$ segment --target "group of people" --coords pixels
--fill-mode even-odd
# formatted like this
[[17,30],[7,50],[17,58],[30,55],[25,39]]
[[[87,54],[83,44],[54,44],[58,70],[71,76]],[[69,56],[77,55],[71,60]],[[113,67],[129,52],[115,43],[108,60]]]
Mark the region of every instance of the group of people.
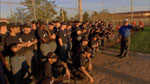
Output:
[[[103,21],[99,20],[99,21],[94,23],[86,22],[82,22],[82,23],[78,21],[70,22],[66,22],[52,21],[47,24],[43,21],[39,20],[38,21],[26,22],[24,24],[18,23],[10,23],[8,24],[4,22],[0,22],[0,83],[3,84],[7,84],[8,81],[11,84],[30,84],[31,81],[42,84],[63,84],[63,83],[67,84],[71,79],[78,80],[89,80],[90,83],[94,83],[94,80],[91,74],[92,69],[92,65],[91,60],[95,57],[95,53],[100,51],[100,48],[105,45],[105,41],[110,41],[114,34],[112,22],[111,21],[108,25]],[[123,35],[124,37],[123,42],[123,47],[126,47],[125,43],[128,43],[124,41],[129,38],[127,37],[131,34],[124,32],[127,31],[121,28],[119,31],[122,37]],[[6,66],[9,62],[11,70],[9,71]],[[120,56],[123,54],[125,49],[123,48],[122,49]],[[9,60],[5,61],[5,57],[9,57]],[[131,26],[127,26],[126,28],[132,28]],[[124,53],[128,53],[127,51]],[[40,81],[38,80],[36,79],[40,79]]]

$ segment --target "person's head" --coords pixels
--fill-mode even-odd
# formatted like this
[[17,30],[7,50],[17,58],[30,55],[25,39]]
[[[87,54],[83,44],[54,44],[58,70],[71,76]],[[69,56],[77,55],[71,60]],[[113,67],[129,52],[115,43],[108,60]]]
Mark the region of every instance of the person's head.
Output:
[[57,60],[58,56],[54,53],[53,52],[49,52],[47,55],[47,59],[50,64],[52,64],[56,62],[57,62]]
[[89,42],[88,38],[82,38],[82,45],[88,45],[88,40]]
[[72,25],[71,21],[70,23],[69,21],[67,24],[67,29],[71,29]]
[[124,21],[123,21],[125,26],[126,26],[130,23],[128,23],[128,19],[124,19]]
[[61,24],[61,28],[62,30],[66,29],[67,26],[65,22],[64,22],[62,23]]
[[44,21],[41,21],[39,25],[41,30],[43,30],[44,29],[46,25]]
[[5,22],[0,22],[0,33],[5,34],[7,33],[7,23]]
[[59,21],[56,21],[56,26],[58,29],[61,25]]
[[84,50],[84,55],[85,53],[86,57],[90,58],[92,54],[92,49],[90,47],[86,47]]
[[49,22],[48,27],[51,31],[52,30],[54,29],[54,24],[51,22]]
[[16,23],[9,23],[7,26],[9,32],[12,33],[17,33],[18,32],[16,28],[14,27],[16,27],[15,24]]
[[20,33],[21,31],[20,27],[21,23],[17,22],[19,23],[16,23],[16,27],[15,27],[17,32]]
[[33,30],[36,30],[36,21],[34,21],[36,20],[32,21],[32,26]]
[[31,26],[27,23],[26,22],[23,26],[24,32],[25,33],[27,34],[31,32]]

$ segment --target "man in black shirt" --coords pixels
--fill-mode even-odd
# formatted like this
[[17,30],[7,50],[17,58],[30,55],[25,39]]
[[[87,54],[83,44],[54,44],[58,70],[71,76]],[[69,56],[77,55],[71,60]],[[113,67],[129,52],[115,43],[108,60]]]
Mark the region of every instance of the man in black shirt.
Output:
[[46,57],[47,55],[50,51],[51,47],[49,42],[50,42],[51,37],[48,29],[45,28],[45,23],[44,22],[40,22],[40,29],[38,31],[38,39],[40,43],[40,50],[42,54],[42,55]]
[[80,58],[77,60],[79,60],[79,64],[76,72],[74,73],[75,77],[80,78],[78,79],[83,80],[87,78],[90,80],[90,83],[94,83],[94,79],[93,78],[90,74],[89,71],[93,70],[92,69],[91,56],[92,51],[91,48],[87,47],[86,47],[83,52],[80,53]]
[[55,52],[56,48],[57,48],[56,39],[56,35],[54,27],[54,25],[50,22],[48,25],[48,29],[51,35],[50,46],[51,46],[50,51],[51,52]]
[[[63,80],[70,79],[70,72],[68,68],[66,63],[63,62],[58,59],[58,55],[57,57],[56,54],[52,52],[49,52],[47,56],[47,60],[45,64],[45,72],[44,81],[43,79],[42,84],[50,84],[54,82],[57,82],[62,83]],[[66,74],[66,77],[64,77],[64,74]]]
[[60,60],[65,61],[63,62],[67,62],[67,58],[68,54],[67,56],[68,50],[66,49],[68,49],[67,45],[68,41],[67,36],[68,36],[66,30],[66,23],[63,23],[62,22],[61,27],[58,34],[58,38],[60,49]]
[[5,84],[6,84],[5,74],[4,73],[3,66],[7,65],[6,64],[6,62],[3,56],[2,51],[4,51],[5,44],[4,40],[6,36],[7,30],[7,24],[4,22],[0,22],[0,83]]
[[32,66],[31,66],[33,62],[32,59],[33,61],[34,52],[33,52],[36,47],[37,41],[37,40],[34,35],[30,33],[31,31],[31,26],[29,24],[25,23],[23,27],[24,31],[24,32],[21,36],[22,40],[24,43],[28,43],[28,45],[25,49],[25,56],[27,56],[27,61],[29,68],[29,73],[31,73]]
[[24,48],[28,46],[28,43],[24,42],[26,43],[23,42],[21,37],[18,38],[17,36],[17,32],[15,28],[14,30],[15,26],[14,23],[10,23],[8,26],[8,28],[10,32],[7,38],[6,39],[6,45],[8,48],[10,52],[10,58],[12,70],[13,76],[12,83],[15,84],[21,84],[22,82],[23,77],[25,74],[27,70],[28,72],[27,67],[28,67],[27,65],[26,58],[24,50]]

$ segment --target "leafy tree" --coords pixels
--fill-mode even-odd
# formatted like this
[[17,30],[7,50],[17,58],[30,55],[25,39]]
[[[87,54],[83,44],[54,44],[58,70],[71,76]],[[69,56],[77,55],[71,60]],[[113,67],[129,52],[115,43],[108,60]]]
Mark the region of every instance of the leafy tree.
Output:
[[[64,21],[69,21],[69,19],[67,15],[67,11],[63,9],[60,9],[60,13],[59,16],[56,17],[57,20],[62,21],[63,21],[63,17],[64,17]],[[63,14],[62,15],[62,13],[63,13]]]
[[83,21],[88,21],[89,19],[89,15],[86,11],[83,15]]

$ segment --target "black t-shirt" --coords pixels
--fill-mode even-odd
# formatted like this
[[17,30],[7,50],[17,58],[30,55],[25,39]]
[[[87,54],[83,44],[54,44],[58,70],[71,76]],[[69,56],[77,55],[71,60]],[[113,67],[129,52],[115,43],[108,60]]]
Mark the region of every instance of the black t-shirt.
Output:
[[67,34],[68,38],[67,36],[69,42],[70,40],[71,42],[71,29],[66,29]]
[[80,67],[85,67],[86,68],[88,66],[89,60],[87,57],[83,57],[83,54],[81,54],[80,57]]
[[6,45],[8,48],[11,56],[15,55],[16,54],[24,54],[24,48],[21,49],[17,52],[13,52],[11,49],[11,47],[15,46],[19,43],[22,43],[23,42],[21,37],[8,35],[8,37],[6,39]]
[[[36,39],[35,36],[30,33],[28,34],[23,33],[21,36],[23,42],[32,42]],[[24,49],[26,50],[33,50],[35,46],[36,45],[33,45],[27,48]]]
[[60,28],[58,35],[59,38],[62,38],[62,42],[66,44],[67,44],[68,40],[67,39],[67,34],[66,30],[61,30]]
[[50,77],[50,79],[53,75],[52,70],[52,65],[47,61],[45,64],[45,75],[46,77]]
[[40,40],[43,38],[45,39],[49,38],[47,31],[42,30],[38,30],[38,38],[39,38],[41,43],[42,43],[44,42]]
[[53,76],[56,77],[57,77],[61,75],[65,73],[64,72],[65,69],[63,65],[61,60],[58,59],[57,62],[56,62],[52,64]]
[[2,42],[2,45],[5,46],[6,45],[5,40],[8,35],[9,34],[0,34],[0,39],[1,37],[0,42]]
[[92,47],[92,45],[96,45],[97,43],[98,42],[92,39],[90,42],[90,46]]

